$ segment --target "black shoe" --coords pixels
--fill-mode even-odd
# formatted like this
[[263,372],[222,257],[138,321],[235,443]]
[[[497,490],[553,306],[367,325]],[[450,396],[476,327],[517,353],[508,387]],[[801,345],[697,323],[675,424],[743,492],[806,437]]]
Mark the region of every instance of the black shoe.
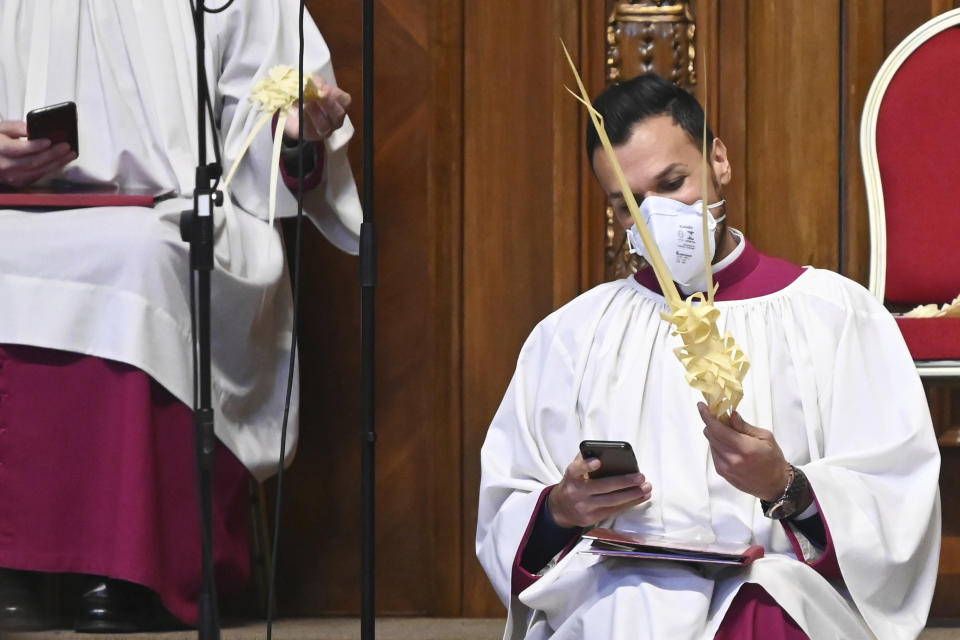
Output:
[[99,576],[87,576],[83,583],[80,602],[73,625],[75,631],[86,633],[133,633],[151,628],[153,615],[154,594],[151,590],[143,586],[128,582]]
[[51,621],[45,617],[40,581],[41,575],[34,572],[0,569],[0,631],[32,631],[51,628]]

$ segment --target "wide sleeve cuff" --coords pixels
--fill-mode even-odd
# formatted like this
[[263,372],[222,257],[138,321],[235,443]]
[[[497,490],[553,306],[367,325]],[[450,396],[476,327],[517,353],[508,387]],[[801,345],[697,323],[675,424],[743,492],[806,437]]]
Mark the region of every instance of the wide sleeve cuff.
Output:
[[839,580],[843,578],[838,562],[831,534],[819,503],[814,492],[813,496],[817,509],[817,513],[814,517],[818,518],[823,529],[825,541],[822,551],[816,549],[797,524],[786,519],[780,521],[798,559],[802,561],[826,578]]
[[[324,145],[320,142],[311,142],[305,141],[300,150],[300,154],[309,154],[313,160],[312,165],[304,157],[304,166],[309,169],[303,177],[303,192],[307,192],[317,187],[323,180],[325,154]],[[287,155],[282,153],[279,165],[280,175],[285,185],[293,194],[297,194],[297,166],[298,158],[297,147],[289,149],[293,154]],[[278,122],[279,112],[273,116],[271,129],[274,136]]]
[[553,557],[558,555],[562,558],[571,550],[582,532],[579,527],[567,528],[558,526],[553,520],[546,507],[546,502],[551,490],[557,485],[550,485],[543,490],[533,511],[513,562],[511,581],[511,593],[516,596],[536,581],[539,577],[536,573],[544,568]]

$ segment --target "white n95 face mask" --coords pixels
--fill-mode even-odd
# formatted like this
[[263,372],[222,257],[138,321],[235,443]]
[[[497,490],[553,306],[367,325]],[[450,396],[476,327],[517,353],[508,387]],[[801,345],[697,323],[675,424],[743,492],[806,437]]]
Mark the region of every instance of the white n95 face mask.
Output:
[[[649,196],[642,201],[640,211],[661,253],[673,279],[687,293],[706,290],[708,286],[704,258],[704,245],[702,215],[702,201],[687,204],[668,198],[657,196]],[[647,261],[651,262],[635,223],[627,232],[627,238],[631,253],[642,255]],[[715,231],[718,223],[724,219],[725,215],[718,218],[708,215],[709,253],[712,262],[716,249]],[[709,210],[724,205],[725,199],[707,206]]]

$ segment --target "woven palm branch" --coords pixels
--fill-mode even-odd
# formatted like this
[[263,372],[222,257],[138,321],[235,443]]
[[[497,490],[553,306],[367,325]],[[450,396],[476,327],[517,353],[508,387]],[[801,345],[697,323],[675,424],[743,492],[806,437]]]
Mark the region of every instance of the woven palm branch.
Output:
[[[279,114],[273,141],[270,182],[270,195],[268,213],[268,223],[272,226],[275,217],[279,162],[283,132],[290,110],[299,99],[298,71],[290,66],[278,65],[270,69],[267,76],[259,79],[254,86],[249,100],[257,105],[257,109],[262,114],[243,144],[223,183],[224,190],[228,187],[240,163],[256,136],[273,118],[275,114]],[[316,98],[318,94],[316,86],[310,77],[306,76],[304,80],[304,99]]]

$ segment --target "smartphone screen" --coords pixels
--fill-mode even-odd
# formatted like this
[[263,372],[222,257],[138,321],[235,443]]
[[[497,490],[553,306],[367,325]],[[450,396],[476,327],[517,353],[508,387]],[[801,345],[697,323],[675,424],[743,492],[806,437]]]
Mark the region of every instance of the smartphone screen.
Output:
[[635,473],[639,471],[635,455],[630,444],[623,441],[605,441],[585,440],[580,443],[580,450],[584,459],[597,458],[601,461],[601,468],[589,474],[589,478],[598,478]]
[[66,142],[75,153],[79,153],[78,144],[77,106],[72,101],[58,104],[44,107],[33,110],[28,113],[26,118],[28,135],[28,139],[49,139],[54,144]]

